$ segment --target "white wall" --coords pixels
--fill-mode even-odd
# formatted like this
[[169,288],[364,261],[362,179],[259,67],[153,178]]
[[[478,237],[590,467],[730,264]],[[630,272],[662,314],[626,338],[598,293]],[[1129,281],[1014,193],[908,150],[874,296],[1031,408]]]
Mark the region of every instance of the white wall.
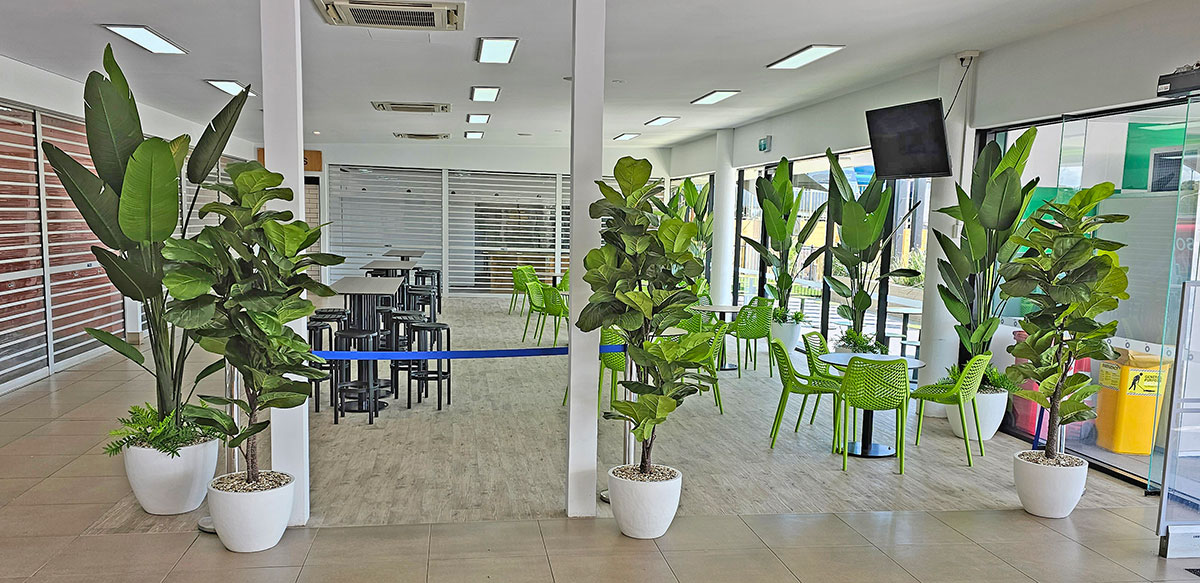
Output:
[[974,120],[977,127],[987,127],[1139,102],[1155,98],[1158,76],[1200,58],[1200,3],[1196,0],[1156,0],[1133,8],[986,51],[978,62]]
[[[43,110],[83,118],[83,83],[0,55],[0,99],[16,102]],[[139,103],[138,107],[144,132],[169,139],[183,133],[191,134],[194,140],[198,138],[209,120],[191,121],[150,106]],[[255,145],[247,140],[235,137],[228,142],[226,154],[252,160],[255,156]]]
[[[570,148],[430,144],[426,143],[385,145],[377,144],[339,144],[315,143],[305,145],[306,149],[321,150],[324,163],[381,166],[427,168],[441,168],[519,172],[570,173]],[[627,155],[648,159],[654,166],[656,176],[666,176],[671,152],[664,148],[630,148],[610,146],[604,149],[603,169],[609,175],[618,158]]]
[[716,153],[716,134],[713,133],[696,140],[674,146],[670,150],[670,171],[672,177],[680,177],[716,171],[715,157]]

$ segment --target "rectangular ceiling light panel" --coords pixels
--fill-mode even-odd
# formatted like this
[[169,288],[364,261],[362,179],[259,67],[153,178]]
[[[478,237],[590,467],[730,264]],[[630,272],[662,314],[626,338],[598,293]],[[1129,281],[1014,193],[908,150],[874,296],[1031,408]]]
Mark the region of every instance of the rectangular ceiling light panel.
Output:
[[147,26],[141,25],[101,25],[107,29],[138,45],[148,51],[157,54],[187,54],[186,50]]
[[740,90],[714,90],[692,101],[691,104],[706,105],[714,104],[740,93]]
[[466,131],[463,136],[467,139],[482,139],[484,135],[484,131]]
[[613,140],[620,141],[626,141],[631,140],[640,136],[640,133],[623,133],[613,138]]
[[487,64],[507,64],[511,62],[519,39],[515,38],[479,38],[476,58],[477,62]]
[[493,102],[497,101],[500,91],[500,87],[473,86],[471,89],[471,94],[470,98],[472,101],[487,102]]
[[644,125],[649,126],[663,126],[678,120],[680,118],[676,116],[659,116],[645,123]]
[[[207,83],[228,94],[235,96],[239,94],[245,89],[244,85],[237,81],[231,80],[206,80]],[[257,96],[252,90],[249,95],[252,96]]]
[[467,123],[472,124],[487,124],[490,120],[490,114],[468,114],[466,119]]
[[796,69],[837,52],[844,48],[844,46],[838,45],[810,45],[766,66],[770,69]]

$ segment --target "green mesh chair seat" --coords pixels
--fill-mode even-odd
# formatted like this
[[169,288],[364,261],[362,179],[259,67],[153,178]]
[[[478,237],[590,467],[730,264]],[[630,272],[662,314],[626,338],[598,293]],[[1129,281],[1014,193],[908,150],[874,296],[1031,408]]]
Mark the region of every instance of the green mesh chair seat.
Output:
[[840,434],[842,439],[843,471],[847,469],[848,453],[847,443],[849,432],[847,408],[877,411],[896,410],[896,447],[899,460],[899,473],[904,474],[904,447],[905,421],[907,417],[907,407],[910,396],[907,361],[902,358],[881,361],[852,356],[849,362],[842,381],[841,397],[844,410],[841,417],[842,427]]
[[981,456],[985,455],[983,442],[981,438],[977,408],[976,395],[993,355],[989,352],[971,358],[961,372],[956,382],[952,384],[941,383],[922,386],[912,392],[911,397],[918,400],[918,418],[915,445],[919,445],[923,422],[923,412],[926,401],[956,407],[963,431],[963,438],[969,467],[973,465],[968,426],[966,421],[965,408],[968,401],[971,405],[975,422],[976,436]]
[[833,446],[835,450],[839,441],[840,429],[840,386],[836,383],[823,381],[815,383],[797,372],[792,364],[791,358],[786,347],[778,339],[771,339],[770,344],[770,352],[779,370],[782,389],[771,432],[771,448],[774,448],[780,426],[784,417],[790,393],[803,395],[802,407],[796,425],[796,432],[802,420],[809,396],[814,394],[817,398],[810,420],[811,425],[815,419],[821,396],[827,394],[832,395],[834,400],[833,422],[834,431]]
[[510,300],[509,315],[517,306],[517,301],[519,295],[521,297],[519,313],[524,314],[527,273],[520,265],[511,269],[512,277],[512,290]]
[[559,290],[550,286],[541,285],[541,290],[545,316],[541,322],[541,327],[538,334],[538,345],[540,345],[543,338],[546,321],[552,317],[554,320],[554,337],[553,346],[557,346],[557,339],[559,335],[561,324],[564,319],[568,318],[569,312],[566,301]]
[[718,376],[718,372],[720,368],[720,362],[724,349],[724,340],[725,336],[732,324],[718,321],[713,328],[713,336],[709,343],[709,351],[706,356],[706,364],[709,372],[714,379],[711,386],[713,393],[715,405],[718,407],[720,414],[723,414],[723,402],[721,398]]
[[[741,377],[742,363],[742,352],[746,352],[746,359],[752,362],[757,370],[757,340],[766,338],[769,344],[771,338],[770,327],[774,309],[770,299],[762,297],[755,297],[739,310],[733,326],[733,335],[744,343],[738,354],[738,376]],[[769,374],[774,367],[769,358]]]
[[535,337],[537,337],[537,331],[543,324],[546,314],[546,308],[543,291],[543,285],[535,278],[526,280],[526,294],[529,298],[530,306],[529,310],[526,316],[525,328],[522,339],[522,343],[526,340],[531,316],[537,311],[538,317],[535,323]]

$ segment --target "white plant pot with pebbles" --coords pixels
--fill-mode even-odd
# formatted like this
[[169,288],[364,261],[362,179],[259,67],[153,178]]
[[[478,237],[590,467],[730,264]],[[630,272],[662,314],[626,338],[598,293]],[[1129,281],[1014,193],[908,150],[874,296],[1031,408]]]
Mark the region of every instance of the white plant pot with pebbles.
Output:
[[294,477],[287,473],[263,470],[257,483],[252,484],[245,482],[245,471],[219,476],[210,483],[208,489],[208,505],[218,537],[228,550],[236,552],[255,552],[272,548],[281,540],[291,515],[295,485]]
[[799,343],[803,328],[802,323],[792,322],[780,323],[772,321],[770,324],[771,337],[780,341],[789,352],[789,356]]
[[180,448],[176,457],[153,448],[130,446],[123,449],[123,461],[130,486],[144,512],[155,515],[172,515],[186,513],[198,508],[204,500],[209,482],[213,479],[216,469],[220,442],[214,439]]
[[[990,439],[994,436],[1002,421],[1008,405],[1008,392],[988,393],[979,392],[976,396],[976,405],[980,426],[979,438],[985,441]],[[954,435],[960,438],[964,437],[962,424],[956,404],[945,406],[950,426]],[[967,404],[964,410],[967,424],[967,435],[971,440],[976,438],[975,420],[971,405]]]
[[1048,518],[1064,518],[1072,512],[1084,492],[1089,464],[1084,459],[1064,453],[1057,454],[1053,461],[1046,459],[1042,450],[1018,452],[1014,454],[1014,480],[1019,498],[1026,512],[1038,516]]
[[637,465],[625,465],[612,468],[608,473],[609,497],[611,509],[621,532],[628,537],[638,539],[655,539],[666,533],[676,514],[681,494],[682,474],[679,470],[666,466],[654,465],[649,475],[641,474]]

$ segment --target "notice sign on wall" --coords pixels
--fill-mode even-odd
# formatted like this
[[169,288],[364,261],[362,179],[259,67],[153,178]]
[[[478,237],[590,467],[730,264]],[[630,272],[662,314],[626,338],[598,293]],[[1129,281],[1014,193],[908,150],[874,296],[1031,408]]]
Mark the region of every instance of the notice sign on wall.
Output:
[[[303,150],[304,160],[304,172],[321,172],[323,169],[322,152],[315,150]],[[265,165],[265,156],[263,148],[257,148],[257,158],[259,162]]]

